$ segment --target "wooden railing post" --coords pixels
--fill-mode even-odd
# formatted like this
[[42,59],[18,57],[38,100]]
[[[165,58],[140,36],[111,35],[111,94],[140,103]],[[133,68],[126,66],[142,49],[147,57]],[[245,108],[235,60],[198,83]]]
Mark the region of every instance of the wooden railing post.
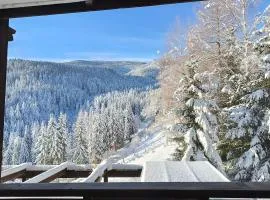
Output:
[[107,170],[104,172],[103,179],[106,184],[108,181],[108,175],[107,174],[108,170]]
[[5,108],[5,104],[6,84],[6,80],[7,64],[8,44],[8,37],[9,23],[9,19],[0,18],[0,176],[1,178],[1,174],[3,155],[3,148],[4,128],[4,124]]

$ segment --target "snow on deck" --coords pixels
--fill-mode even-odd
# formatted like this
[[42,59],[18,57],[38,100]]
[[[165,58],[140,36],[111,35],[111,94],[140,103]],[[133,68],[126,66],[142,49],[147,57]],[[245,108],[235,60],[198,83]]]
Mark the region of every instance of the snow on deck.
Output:
[[155,161],[145,162],[143,169],[141,177],[141,182],[230,182],[227,178],[207,161],[196,161],[192,162],[182,161],[177,162],[175,161],[166,161],[168,162],[161,161],[153,162]]
[[143,166],[142,165],[128,164],[112,164],[111,168],[107,169],[110,170],[120,170],[124,171],[127,170],[125,171],[136,170],[142,170]]

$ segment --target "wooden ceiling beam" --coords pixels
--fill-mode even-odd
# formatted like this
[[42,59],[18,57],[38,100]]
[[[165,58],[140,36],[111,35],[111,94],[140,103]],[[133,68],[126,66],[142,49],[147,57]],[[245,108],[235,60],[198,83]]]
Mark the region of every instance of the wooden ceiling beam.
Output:
[[149,6],[154,6],[168,4],[182,3],[191,2],[204,1],[202,0],[85,0],[80,2],[71,3],[67,3],[52,5],[45,5],[41,6],[23,7],[19,8],[1,9],[0,12],[0,18],[11,18],[26,17],[58,14],[72,13],[81,12],[96,11],[105,10],[125,8],[142,7]]

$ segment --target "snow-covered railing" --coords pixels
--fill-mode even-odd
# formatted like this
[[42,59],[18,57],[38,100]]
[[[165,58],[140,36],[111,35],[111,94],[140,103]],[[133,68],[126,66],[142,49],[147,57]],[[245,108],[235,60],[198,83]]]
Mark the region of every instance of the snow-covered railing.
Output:
[[[12,181],[13,180],[18,179],[22,179],[23,182],[49,170],[50,170],[59,166],[60,165],[34,165],[31,163],[22,163],[24,164],[16,165],[3,165],[2,168],[2,179],[1,177],[2,182]],[[73,165],[68,165],[64,175],[63,174],[63,178],[71,178],[88,177],[91,172],[92,172],[93,166],[89,165],[90,164],[79,165],[71,164]]]
[[38,183],[47,182],[55,179],[59,177],[61,177],[62,173],[70,166],[72,167],[73,165],[75,168],[75,164],[70,162],[65,162],[60,165],[42,173],[41,174],[30,179],[24,182],[25,183]]
[[[143,167],[141,165],[127,164],[116,164],[115,162],[120,159],[119,158],[118,156],[113,156],[106,160],[105,160],[96,167],[93,171],[90,176],[80,182],[95,182],[102,178],[103,177],[107,179],[107,173],[113,171],[119,171],[119,173],[129,172],[135,172],[139,171],[139,175]],[[105,182],[107,182],[106,179]],[[120,175],[119,177],[121,177]]]
[[24,163],[22,164],[11,168],[5,169],[7,170],[2,171],[1,176],[1,181],[4,182],[9,180],[14,179],[21,176],[27,169],[29,167],[33,165],[30,163]]
[[[137,178],[141,177],[142,169],[143,171],[143,167],[142,165],[130,164],[113,164],[107,171],[106,169],[104,176],[103,174],[104,182],[109,182],[108,178]],[[130,180],[137,180],[135,179],[127,179]]]
[[90,165],[77,165],[70,162],[66,162],[59,165],[33,165],[30,163],[24,163],[20,165],[8,165],[4,166],[4,170],[2,172],[2,182],[13,181],[17,179],[21,179],[23,183],[47,183],[52,181],[58,178],[76,178],[74,182],[84,182],[87,176],[88,182],[95,182],[104,176],[104,181],[110,177],[140,177],[142,169],[142,165],[127,164],[114,164],[115,161],[119,160],[118,156],[114,156],[104,161],[92,172],[93,167]]
[[113,156],[101,162],[93,171],[90,175],[90,176],[83,180],[82,182],[95,182],[104,175],[105,171],[110,168],[111,168],[112,164],[116,162],[119,158],[118,156]]
[[[3,182],[11,181],[17,179],[22,179],[22,181],[27,183],[32,181],[37,182],[49,182],[62,175],[63,178],[72,178],[87,177],[92,172],[92,168],[94,168],[90,165],[76,165],[72,163],[68,162],[67,162],[60,165],[34,165],[31,163],[25,163],[18,165],[4,165],[3,168],[1,180]],[[47,176],[54,174],[51,178]],[[53,174],[59,170],[60,170],[59,173]],[[30,179],[27,181],[25,180]],[[45,178],[48,177],[47,179]]]

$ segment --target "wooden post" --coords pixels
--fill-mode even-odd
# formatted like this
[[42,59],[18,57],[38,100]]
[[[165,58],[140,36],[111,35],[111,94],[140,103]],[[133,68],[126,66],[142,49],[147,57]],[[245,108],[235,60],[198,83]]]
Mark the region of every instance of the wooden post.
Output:
[[108,183],[108,176],[105,174],[103,177],[105,183]]
[[22,182],[28,181],[27,180],[27,179],[24,175],[22,178]]
[[0,18],[0,178],[1,176],[2,164],[3,152],[3,148],[4,128],[4,124],[5,106],[5,101],[6,85],[6,81],[7,63],[8,43],[8,35],[9,23],[9,19]]

